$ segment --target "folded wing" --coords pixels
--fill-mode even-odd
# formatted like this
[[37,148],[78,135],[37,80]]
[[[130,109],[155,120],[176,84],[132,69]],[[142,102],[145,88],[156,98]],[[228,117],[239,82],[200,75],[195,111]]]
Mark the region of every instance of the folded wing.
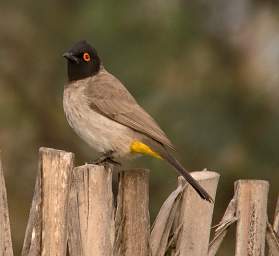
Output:
[[96,111],[115,121],[133,129],[140,133],[144,134],[164,145],[174,150],[174,146],[157,124],[153,118],[141,107],[138,104],[133,97],[118,79],[106,71],[104,70],[90,80],[89,79],[86,94],[88,99],[88,103],[91,108]]

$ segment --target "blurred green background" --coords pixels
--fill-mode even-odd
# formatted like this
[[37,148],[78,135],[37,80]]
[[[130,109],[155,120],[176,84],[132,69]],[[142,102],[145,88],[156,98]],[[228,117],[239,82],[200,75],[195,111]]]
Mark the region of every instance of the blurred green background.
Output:
[[[77,137],[69,127],[64,117],[62,105],[63,87],[66,81],[66,66],[61,54],[79,39],[86,39],[96,47],[107,69],[122,81],[148,112],[152,114],[177,147],[178,157],[189,170],[200,170],[206,168],[220,172],[221,178],[217,194],[214,224],[220,219],[233,193],[233,181],[244,178],[263,179],[270,180],[269,215],[272,220],[279,182],[279,142],[278,138],[279,122],[279,75],[279,38],[278,34],[279,8],[277,1],[234,0],[188,1],[179,0],[103,1],[24,1],[15,0],[0,2],[0,142],[7,186],[15,255],[19,255],[29,212],[37,169],[38,147],[45,146],[76,152],[78,165],[96,158],[95,153]],[[153,219],[163,201],[176,185],[176,174],[163,162],[145,158],[133,165],[137,167],[151,168],[151,215]],[[232,228],[218,255],[233,255],[234,241]]]

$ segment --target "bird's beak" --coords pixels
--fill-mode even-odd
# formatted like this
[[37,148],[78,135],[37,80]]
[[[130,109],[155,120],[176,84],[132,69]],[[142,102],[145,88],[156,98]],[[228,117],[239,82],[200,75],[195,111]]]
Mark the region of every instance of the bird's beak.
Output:
[[67,52],[63,54],[63,57],[70,61],[74,62],[79,63],[79,59],[75,56],[74,57],[73,53],[69,52]]

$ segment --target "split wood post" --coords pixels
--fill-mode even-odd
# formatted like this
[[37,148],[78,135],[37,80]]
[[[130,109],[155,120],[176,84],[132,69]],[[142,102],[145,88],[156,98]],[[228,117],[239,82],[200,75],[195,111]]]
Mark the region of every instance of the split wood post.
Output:
[[236,216],[238,219],[237,223],[236,240],[236,249],[235,256],[264,256],[265,248],[266,222],[267,224],[267,200],[268,196],[269,184],[267,181],[257,180],[240,180],[235,183],[236,207]]
[[[181,207],[180,214],[176,223],[176,227],[178,227],[182,224],[181,230],[180,230],[177,241],[175,251],[179,255],[203,256],[207,256],[209,243],[211,225],[214,205],[214,203],[211,203],[200,198],[196,191],[187,183],[181,200]],[[205,171],[199,172],[192,172],[191,174],[211,196],[214,200],[216,193],[216,191],[219,179],[219,174],[215,172]],[[180,181],[186,182],[181,176]]]
[[235,198],[233,198],[230,202],[220,223],[216,226],[215,233],[214,237],[210,243],[209,248],[208,256],[215,256],[222,243],[222,242],[225,237],[230,226],[237,221],[237,218],[235,216],[236,209],[236,205]]
[[3,256],[12,256],[13,254],[11,238],[10,226],[8,208],[7,197],[5,184],[2,166],[1,159],[1,155],[0,158],[0,255]]
[[277,198],[277,202],[276,204],[274,217],[273,226],[274,231],[275,231],[279,238],[279,194]]
[[171,233],[174,222],[176,218],[180,204],[181,197],[184,190],[184,184],[179,185],[174,192],[173,191],[165,201],[162,206],[153,224],[151,233],[150,238],[150,248],[152,256],[164,256],[172,244],[173,241],[175,241],[180,229],[178,228]]
[[69,219],[69,239],[68,244],[70,256],[112,256],[115,235],[114,218],[114,209],[112,187],[112,169],[109,165],[105,167],[97,165],[87,164],[87,165],[76,167],[73,172],[73,179],[70,196]]
[[117,200],[116,223],[116,242],[114,255],[121,256],[145,256],[149,255],[150,220],[149,215],[149,171],[144,169],[134,169],[132,170],[124,171],[120,172],[119,188]]
[[28,223],[22,252],[22,256],[33,256],[37,255],[48,256],[66,256],[67,240],[67,223],[68,201],[70,186],[71,175],[73,166],[74,155],[68,152],[46,148],[40,148],[39,153],[39,168],[34,195]]
[[[279,248],[279,242],[278,244],[279,238],[279,196],[278,194],[275,210],[273,224],[273,228],[268,222],[267,235],[266,239],[268,246],[269,244],[269,256],[278,256]],[[274,242],[273,249],[271,244],[272,240],[275,240],[276,238],[276,242]],[[271,234],[271,229],[273,229],[273,234]]]

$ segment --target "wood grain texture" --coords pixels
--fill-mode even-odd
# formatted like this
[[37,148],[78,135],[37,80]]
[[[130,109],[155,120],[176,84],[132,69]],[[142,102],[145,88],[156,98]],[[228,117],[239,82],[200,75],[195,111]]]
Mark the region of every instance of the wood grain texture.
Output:
[[73,177],[71,185],[70,193],[69,198],[69,204],[68,211],[69,209],[68,218],[68,252],[67,256],[71,256],[76,255],[82,256],[84,255],[82,246],[81,233],[80,221],[79,212],[79,202],[77,190],[77,177],[75,177],[75,172],[74,171],[72,177]]
[[149,171],[142,169],[134,169],[132,170],[124,171],[120,173],[118,196],[117,200],[116,223],[116,241],[114,255],[121,256],[145,256],[149,255],[150,220],[149,215]]
[[[175,252],[172,252],[172,255],[183,255],[200,256],[204,256],[208,254],[209,239],[212,219],[214,204],[207,201],[201,199],[194,189],[187,183],[181,200],[181,206],[178,218],[177,217],[176,226],[182,225],[181,231],[179,233],[175,248]],[[219,179],[219,174],[215,172],[205,171],[199,172],[192,172],[191,174],[206,190],[214,200],[216,192]]]
[[171,229],[174,223],[175,217],[178,213],[178,209],[183,191],[185,187],[181,183],[175,191],[173,191],[163,204],[155,220],[153,225],[152,230],[150,237],[150,248],[152,256],[164,256],[168,248],[169,240],[171,233]]
[[266,234],[267,212],[267,199],[268,195],[269,185],[267,181],[255,180],[240,180],[235,183],[236,207],[236,216],[238,219],[237,223],[236,240],[236,249],[235,256],[263,256],[265,251],[265,238]]
[[225,237],[230,226],[237,221],[237,218],[235,216],[236,209],[236,205],[235,198],[233,198],[230,202],[220,223],[216,226],[215,233],[214,237],[210,243],[209,248],[208,256],[214,256],[217,254],[218,250],[220,247],[222,242]]
[[[279,255],[279,254],[277,251],[277,255],[276,253],[273,252],[277,249],[277,250],[278,251],[279,249],[279,246],[278,248],[279,242],[278,243],[279,239],[279,196],[278,194],[275,210],[273,223],[273,227],[272,228],[274,232],[274,235],[272,236],[271,232],[268,233],[267,234],[267,241],[269,245],[270,249],[269,250],[269,256],[275,256]],[[273,247],[276,247],[272,249],[269,241],[272,241],[270,240],[275,240],[275,242],[274,243],[278,245]],[[267,230],[267,233],[268,232],[269,228],[270,230],[271,228],[270,226]]]
[[85,166],[76,167],[73,172],[73,182],[71,190],[70,201],[69,235],[69,252],[70,256],[74,256],[78,255],[83,256],[108,256],[112,255],[115,235],[114,216],[114,209],[112,187],[112,170],[109,166],[89,165],[83,165]]
[[269,248],[269,256],[279,256],[279,240],[278,236],[274,230],[270,223],[267,223],[266,238],[267,243]]
[[29,218],[25,234],[24,242],[22,252],[22,256],[29,256],[27,255],[34,256],[41,255],[41,244],[42,222],[42,217],[41,213],[42,209],[41,201],[42,203],[41,190],[41,169],[40,167],[41,163],[39,163],[39,167],[36,182],[34,193],[33,197],[32,204],[30,211]]
[[68,202],[70,187],[70,183],[74,158],[73,154],[63,151],[46,148],[40,148],[39,155],[39,168],[34,195],[28,223],[22,253],[23,256],[27,255],[32,256],[36,255],[51,256],[62,256],[66,255],[67,243],[67,222]]
[[274,218],[273,224],[273,228],[279,238],[279,196],[278,194],[277,201],[275,209]]
[[7,196],[4,178],[1,159],[0,157],[0,256],[12,256],[13,252],[11,238],[10,224],[9,217],[8,209]]

